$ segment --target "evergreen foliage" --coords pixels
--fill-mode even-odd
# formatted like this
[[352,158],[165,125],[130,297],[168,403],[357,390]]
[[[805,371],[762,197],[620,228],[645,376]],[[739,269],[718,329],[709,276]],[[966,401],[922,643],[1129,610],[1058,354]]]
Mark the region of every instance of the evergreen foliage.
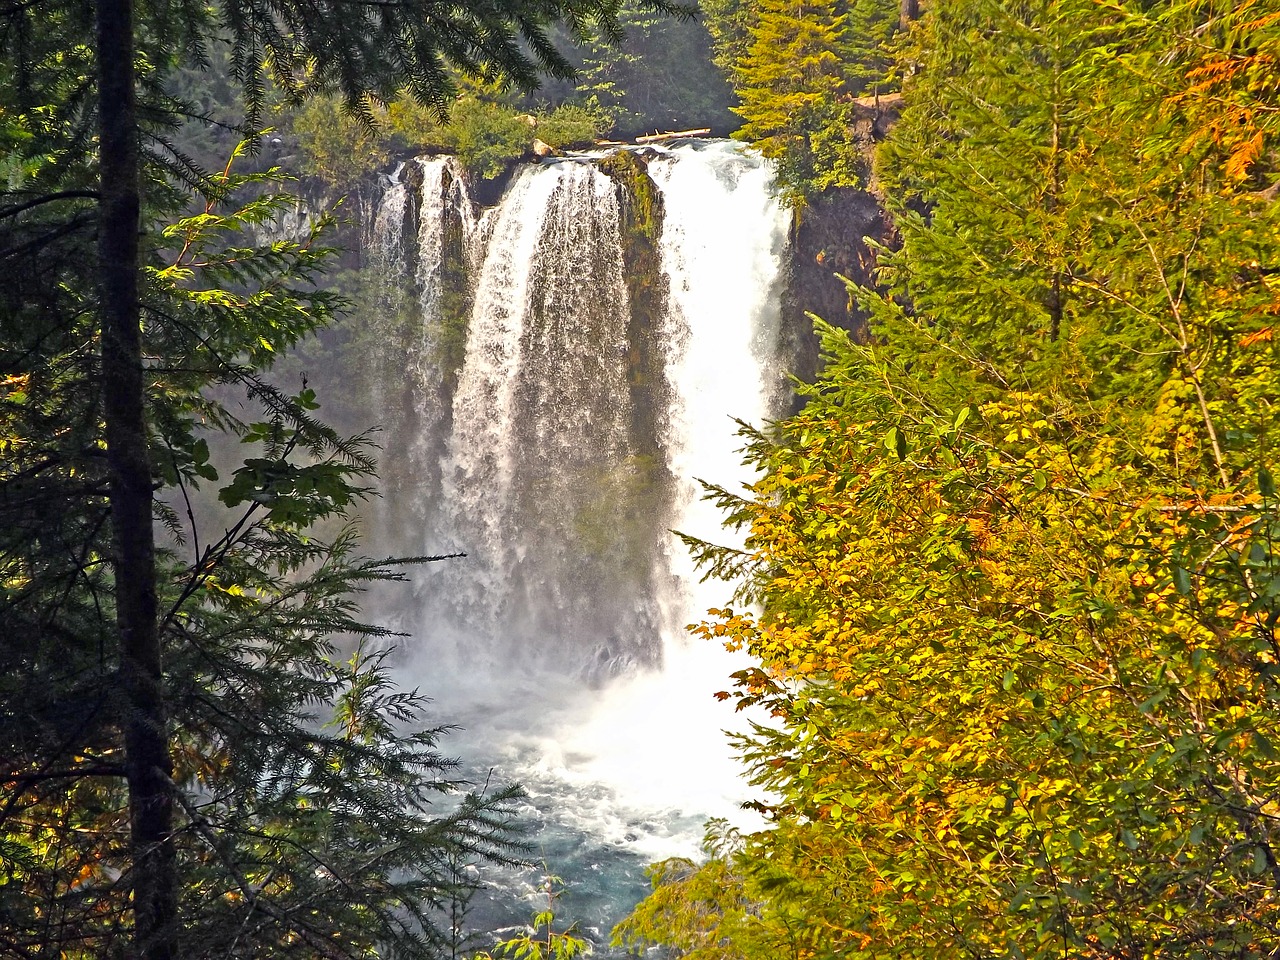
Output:
[[[182,99],[197,88],[174,80],[180,56],[199,69],[224,59],[253,123],[267,104],[268,80],[291,102],[330,91],[358,114],[406,90],[420,102],[440,109],[455,91],[457,71],[531,87],[543,72],[567,76],[570,67],[547,33],[560,20],[574,36],[617,33],[616,4],[607,0],[345,6],[159,3],[135,8],[126,0],[82,4],[51,1],[0,10],[0,132],[6,188],[0,206],[0,255],[7,272],[0,303],[1,557],[0,951],[17,956],[435,956],[457,939],[436,926],[434,911],[467,892],[458,863],[511,855],[509,792],[464,797],[436,812],[431,797],[460,787],[434,746],[441,730],[421,730],[421,698],[391,689],[382,660],[359,643],[387,636],[357,618],[353,595],[366,585],[399,577],[395,563],[362,561],[343,523],[372,467],[362,440],[343,438],[316,419],[314,391],[282,392],[264,377],[275,357],[330,318],[337,300],[316,285],[326,252],[317,235],[254,246],[243,237],[276,219],[283,205],[266,179],[209,173],[172,138],[182,120],[209,107]],[[210,440],[220,433],[256,447],[221,483],[224,534],[208,535],[193,490],[221,480]],[[344,635],[358,651],[345,661],[333,644]],[[154,520],[169,531],[158,550]]]
[[491,180],[507,172],[513,163],[532,155],[535,138],[556,149],[588,147],[613,126],[609,116],[597,105],[580,105],[566,101],[553,109],[525,113],[513,97],[489,85],[474,85],[450,103],[447,119],[442,120],[435,110],[403,97],[361,119],[350,114],[335,97],[316,97],[298,108],[283,111],[287,134],[295,138],[300,154],[300,172],[318,178],[331,188],[349,189],[362,178],[386,166],[391,157],[431,151],[455,154],[475,179]]
[[535,129],[537,137],[556,149],[579,147],[589,145],[610,131],[611,123],[605,112],[589,102],[585,105],[565,102],[561,104],[544,116],[537,118]]
[[829,186],[849,186],[857,184],[856,151],[840,141],[850,122],[840,102],[849,93],[840,52],[848,38],[848,17],[837,12],[835,0],[819,0],[798,5],[788,0],[761,0],[746,56],[736,67],[741,105],[735,109],[746,121],[736,135],[753,143],[763,155],[778,162],[780,179],[795,193],[819,192]]
[[738,84],[735,72],[738,64],[745,59],[750,45],[750,35],[749,30],[753,17],[754,6],[750,0],[701,0],[699,6],[708,31],[713,40],[712,57],[713,63],[728,77],[736,89]]
[[489,180],[505,172],[513,162],[530,156],[535,138],[556,149],[586,148],[603,136],[630,137],[656,131],[708,126],[727,133],[736,121],[728,109],[733,93],[709,62],[710,37],[698,20],[659,13],[651,5],[629,0],[618,9],[618,33],[599,30],[571,45],[572,38],[556,30],[549,33],[576,70],[572,80],[561,80],[533,93],[513,91],[501,83],[455,74],[452,95],[445,107],[420,103],[406,90],[382,107],[370,104],[361,118],[345,111],[340,97],[316,97],[299,107],[282,107],[282,125],[297,137],[302,155],[302,172],[343,188],[385,164],[389,157],[416,151],[443,151],[456,154],[476,177]]
[[[358,619],[355,596],[368,585],[401,578],[397,563],[360,559],[353,532],[339,522],[327,539],[313,525],[346,515],[372,467],[361,440],[343,439],[314,419],[315,393],[283,394],[261,377],[273,358],[330,317],[335,298],[313,285],[329,254],[316,235],[259,248],[239,245],[243,231],[270,221],[289,200],[265,192],[243,207],[220,213],[214,204],[166,229],[146,280],[155,476],[172,491],[156,508],[174,540],[159,556],[160,616],[174,771],[176,871],[183,878],[176,941],[184,956],[370,955],[376,947],[432,957],[442,951],[441,911],[464,891],[448,862],[514,856],[509,790],[439,802],[464,786],[435,745],[443,729],[423,728],[421,696],[392,689],[381,655],[364,650],[389,634]],[[127,851],[128,797],[121,780],[119,668],[96,399],[93,315],[82,309],[85,230],[27,216],[10,224],[8,249],[51,231],[59,243],[40,251],[39,266],[66,262],[62,270],[36,272],[5,288],[14,296],[3,315],[6,370],[3,529],[5,643],[0,660],[5,797],[0,812],[0,950],[15,956],[113,956],[127,953],[129,891],[136,868]],[[222,535],[208,535],[197,488],[220,480],[209,427],[259,447],[220,484]],[[267,418],[246,423],[225,404],[238,386]],[[259,177],[222,179],[228,193],[272,184]],[[338,639],[357,653],[340,656]]]
[[888,62],[885,46],[896,27],[896,5],[881,0],[790,2],[782,0],[759,0],[749,5],[716,6],[710,17],[720,63],[732,61],[730,74],[741,105],[733,108],[746,122],[734,135],[750,142],[778,164],[778,175],[791,201],[798,204],[831,188],[858,186],[865,181],[866,158],[853,133],[852,101],[869,88],[884,88]]
[[728,84],[711,64],[711,38],[701,21],[658,16],[633,0],[626,0],[619,15],[624,33],[617,43],[603,37],[583,46],[573,101],[596,105],[612,119],[613,134],[624,138],[655,132],[707,127],[726,134],[736,122],[729,110],[733,96]]

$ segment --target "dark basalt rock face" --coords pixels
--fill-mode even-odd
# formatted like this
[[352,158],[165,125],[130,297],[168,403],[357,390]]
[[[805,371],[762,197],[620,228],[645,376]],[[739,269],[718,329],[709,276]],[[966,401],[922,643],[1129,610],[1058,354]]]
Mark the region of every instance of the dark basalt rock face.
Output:
[[868,190],[834,189],[811,203],[800,215],[794,237],[784,309],[784,327],[793,359],[792,372],[810,382],[818,368],[818,344],[806,314],[814,315],[849,332],[855,340],[865,340],[868,334],[866,314],[853,303],[841,275],[860,286],[875,287],[877,260],[872,243],[893,247],[898,239],[892,220],[877,196]]
[[633,414],[633,439],[641,456],[656,458],[661,454],[658,428],[662,410],[669,408],[671,397],[662,364],[661,319],[668,310],[668,281],[662,269],[660,243],[664,210],[661,195],[649,176],[647,159],[632,152],[619,150],[596,162],[596,166],[617,184],[624,269],[623,276],[628,292],[628,376]]
[[819,364],[818,345],[808,313],[847,331],[859,342],[868,338],[867,315],[853,302],[842,276],[858,286],[876,288],[877,245],[894,249],[899,241],[896,228],[870,173],[872,152],[896,122],[903,100],[898,93],[862,98],[854,102],[854,133],[866,157],[868,187],[833,189],[813,200],[799,213],[793,238],[784,308],[784,333],[792,360],[791,371],[805,381],[813,381]]

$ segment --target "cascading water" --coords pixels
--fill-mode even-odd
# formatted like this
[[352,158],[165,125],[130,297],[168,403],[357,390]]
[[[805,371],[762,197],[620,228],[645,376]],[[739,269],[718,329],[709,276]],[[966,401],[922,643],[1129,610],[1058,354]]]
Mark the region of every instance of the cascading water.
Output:
[[384,527],[397,548],[416,553],[465,552],[468,558],[427,570],[397,623],[408,635],[404,680],[437,698],[442,718],[467,728],[449,747],[528,789],[540,856],[570,882],[569,905],[603,930],[642,893],[641,865],[656,857],[694,853],[704,817],[731,815],[745,794],[721,730],[734,719],[710,697],[735,667],[725,652],[687,639],[682,627],[726,599],[724,585],[701,586],[672,529],[724,541],[715,510],[701,501],[696,479],[732,488],[743,481],[733,418],[759,423],[779,411],[779,300],[790,214],[776,201],[769,167],[734,143],[709,141],[621,154],[575,157],[521,168],[497,205],[479,215],[450,159],[419,160],[386,190],[370,244],[402,296],[381,333],[380,400],[386,407]]
[[422,539],[397,536],[393,531],[406,528],[424,532],[436,522],[435,504],[450,431],[454,374],[469,305],[467,259],[479,226],[461,165],[454,158],[416,159],[396,168],[378,206],[368,246],[385,284],[378,301],[384,319],[374,334],[376,342],[370,392],[380,420],[392,428],[393,436],[382,462],[387,506],[381,536],[401,551],[416,552]]
[[629,387],[627,294],[623,276],[620,208],[614,182],[589,163],[565,163],[525,169],[495,212],[492,232],[478,261],[475,301],[452,409],[453,427],[441,496],[451,513],[442,532],[474,559],[460,565],[440,622],[462,643],[471,669],[483,655],[473,644],[477,630],[486,636],[484,648],[503,663],[550,664],[595,679],[659,660],[649,548],[635,545],[630,488],[641,480]]

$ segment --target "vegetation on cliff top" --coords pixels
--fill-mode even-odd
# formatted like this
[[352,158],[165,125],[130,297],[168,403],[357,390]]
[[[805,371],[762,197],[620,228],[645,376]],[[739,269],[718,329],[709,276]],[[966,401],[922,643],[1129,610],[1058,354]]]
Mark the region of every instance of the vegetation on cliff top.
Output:
[[853,101],[863,94],[896,90],[890,71],[890,42],[898,27],[898,4],[887,0],[806,0],[803,4],[781,0],[713,0],[702,5],[714,43],[716,63],[727,73],[740,103],[732,108],[745,122],[733,136],[748,141],[777,163],[779,178],[789,199],[798,206],[830,189],[866,185],[867,145],[856,142]]

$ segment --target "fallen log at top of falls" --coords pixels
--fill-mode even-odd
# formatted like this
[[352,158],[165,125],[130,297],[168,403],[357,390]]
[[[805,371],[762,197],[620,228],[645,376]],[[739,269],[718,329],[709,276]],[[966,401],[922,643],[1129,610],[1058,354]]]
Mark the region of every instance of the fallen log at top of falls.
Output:
[[626,146],[634,144],[645,144],[665,141],[675,139],[699,137],[711,135],[711,128],[699,128],[680,131],[662,132],[636,137],[633,141],[613,140],[594,140],[594,146],[603,148]]
[[641,136],[635,138],[636,144],[657,142],[672,139],[707,136],[711,133],[711,128],[700,128],[680,131],[664,132]]

